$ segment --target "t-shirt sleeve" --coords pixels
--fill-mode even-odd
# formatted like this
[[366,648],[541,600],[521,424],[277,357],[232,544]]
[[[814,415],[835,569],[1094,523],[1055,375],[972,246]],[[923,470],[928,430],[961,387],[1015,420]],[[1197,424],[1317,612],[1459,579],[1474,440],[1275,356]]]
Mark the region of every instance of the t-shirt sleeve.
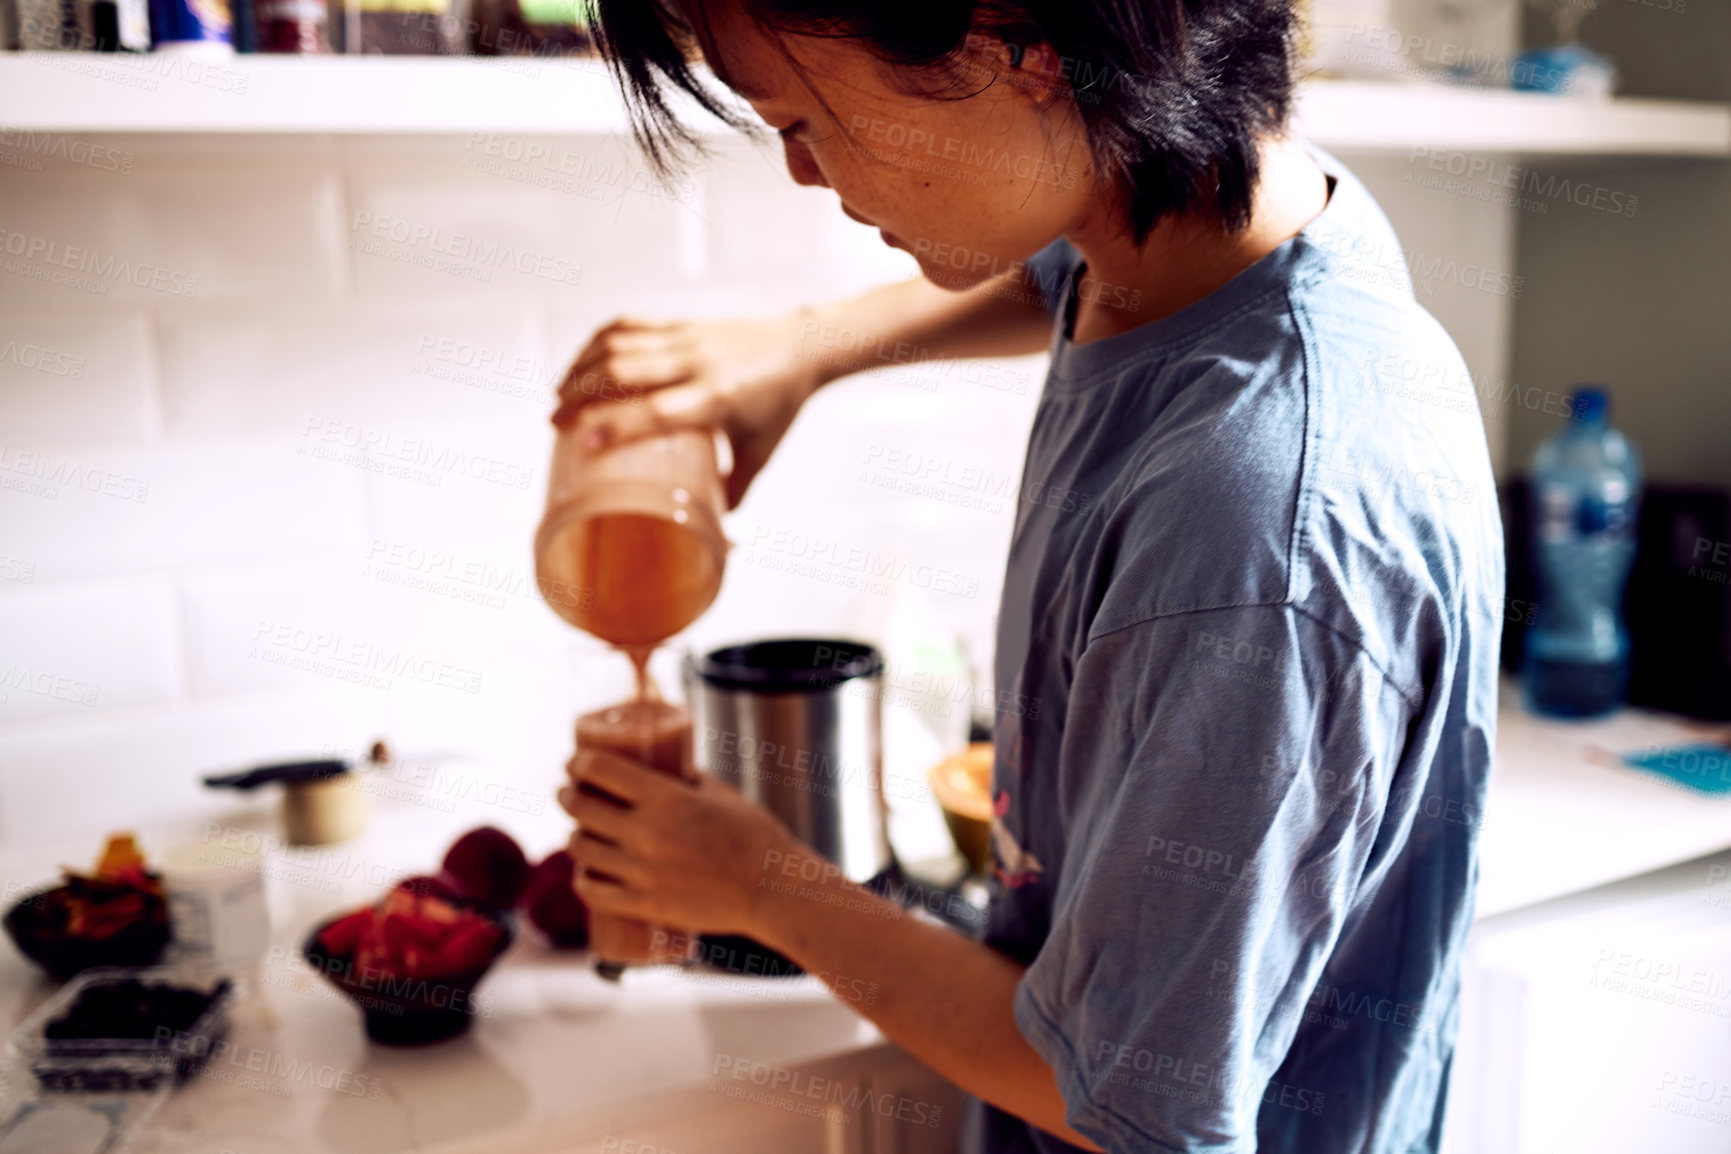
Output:
[[1093,639],[1076,663],[1057,767],[1066,848],[1049,934],[1016,992],[1019,1029],[1055,1069],[1071,1126],[1110,1151],[1165,1149],[1199,1152],[1239,1150],[1269,1093],[1294,1109],[1350,1108],[1307,1086],[1272,1085],[1374,851],[1411,706],[1359,647],[1290,606],[1251,606],[1183,614],[1136,624]]

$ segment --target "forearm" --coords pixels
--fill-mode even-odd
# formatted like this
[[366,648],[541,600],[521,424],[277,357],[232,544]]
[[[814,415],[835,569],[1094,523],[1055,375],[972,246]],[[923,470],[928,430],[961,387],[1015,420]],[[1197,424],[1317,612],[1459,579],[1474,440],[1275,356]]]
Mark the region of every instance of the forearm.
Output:
[[[1099,1148],[1064,1125],[1065,1105],[1052,1070],[1021,1034],[1014,1020],[1013,999],[1024,967],[986,946],[926,921],[842,878],[824,858],[793,852],[776,858],[766,872],[753,935],[825,980],[898,1045],[962,1089],[1072,1143],[1091,1149]],[[862,983],[875,992],[869,1001],[856,997]]]
[[848,300],[812,306],[802,310],[799,356],[821,367],[821,384],[850,373],[877,367],[946,358],[1010,356],[1038,353],[1046,349],[1052,325],[1044,308],[1034,302],[1016,274],[1005,274],[961,292],[942,289],[921,278],[889,285]]

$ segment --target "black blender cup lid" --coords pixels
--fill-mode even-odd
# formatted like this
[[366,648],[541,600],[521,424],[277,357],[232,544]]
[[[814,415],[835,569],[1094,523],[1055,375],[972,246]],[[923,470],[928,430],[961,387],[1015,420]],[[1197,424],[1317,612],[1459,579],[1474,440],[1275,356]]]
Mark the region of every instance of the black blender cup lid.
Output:
[[712,651],[695,661],[697,675],[710,687],[761,692],[792,692],[827,689],[842,681],[879,675],[884,667],[882,657],[872,645],[854,641],[827,639],[778,639],[725,647]]

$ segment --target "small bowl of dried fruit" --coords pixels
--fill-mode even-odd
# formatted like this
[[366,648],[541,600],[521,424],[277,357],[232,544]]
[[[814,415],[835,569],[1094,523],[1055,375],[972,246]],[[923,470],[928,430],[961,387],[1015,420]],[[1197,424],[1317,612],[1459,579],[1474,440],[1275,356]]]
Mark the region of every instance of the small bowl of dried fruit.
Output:
[[30,893],[14,904],[3,917],[4,927],[22,953],[57,978],[66,979],[93,967],[137,967],[154,965],[162,955],[172,933],[161,877],[148,870],[132,835],[111,836],[94,871],[88,874],[65,868],[62,884]]
[[338,916],[316,928],[302,949],[309,964],[362,1009],[367,1033],[375,1041],[398,1045],[419,1045],[450,1038],[467,1030],[480,1009],[473,990],[515,938],[511,914],[476,902],[439,876],[406,878],[377,904]]

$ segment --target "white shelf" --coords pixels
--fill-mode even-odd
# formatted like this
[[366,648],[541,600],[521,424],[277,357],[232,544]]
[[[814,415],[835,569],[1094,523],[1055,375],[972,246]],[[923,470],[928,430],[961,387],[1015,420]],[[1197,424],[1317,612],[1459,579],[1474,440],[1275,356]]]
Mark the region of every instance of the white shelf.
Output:
[[0,123],[34,131],[154,133],[388,134],[459,134],[476,131],[564,134],[603,134],[627,130],[622,103],[602,63],[594,58],[504,58],[345,56],[304,57],[247,55],[211,60],[153,54],[139,56],[75,53],[16,53],[0,56]]
[[[0,54],[0,123],[31,131],[191,133],[458,134],[475,131],[569,134],[620,133],[627,127],[621,103],[605,68],[595,59],[242,56],[214,62],[159,54],[140,57],[72,53]],[[1298,124],[1315,143],[1341,152],[1406,154],[1415,147],[1536,155],[1731,157],[1731,105],[1636,99],[1593,101],[1429,85],[1312,80],[1302,90]],[[697,113],[693,125],[715,122]]]
[[1636,98],[1592,100],[1503,91],[1414,84],[1316,80],[1303,88],[1298,117],[1299,127],[1323,147],[1344,152],[1395,152],[1406,156],[1414,147],[1535,156],[1731,157],[1731,105]]

